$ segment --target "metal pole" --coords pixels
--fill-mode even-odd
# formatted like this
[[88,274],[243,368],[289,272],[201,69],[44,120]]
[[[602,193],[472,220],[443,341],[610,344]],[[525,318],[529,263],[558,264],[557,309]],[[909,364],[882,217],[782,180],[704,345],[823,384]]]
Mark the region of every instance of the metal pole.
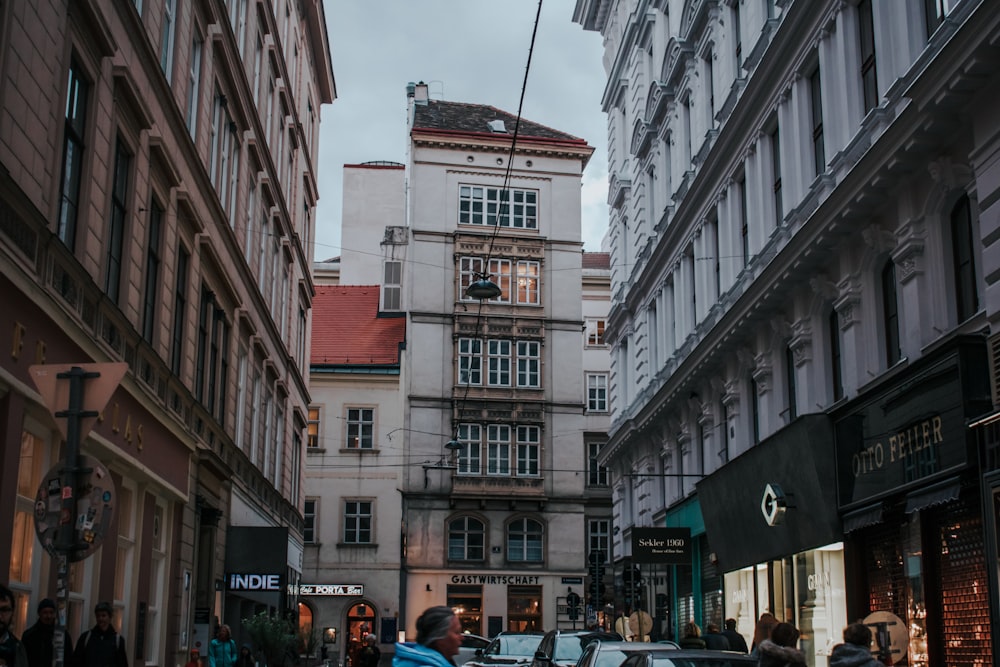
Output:
[[79,546],[76,542],[77,500],[80,473],[87,471],[79,468],[80,446],[80,425],[83,418],[96,417],[98,413],[83,410],[84,380],[100,377],[100,373],[88,372],[74,365],[69,371],[57,374],[57,379],[69,379],[69,406],[65,411],[57,412],[53,416],[67,418],[66,441],[66,464],[63,470],[63,484],[61,502],[60,523],[56,539],[56,548],[58,555],[57,596],[58,600],[57,626],[54,633],[53,667],[62,667],[69,662],[65,652],[64,638],[67,628],[67,611],[69,600],[69,561]]

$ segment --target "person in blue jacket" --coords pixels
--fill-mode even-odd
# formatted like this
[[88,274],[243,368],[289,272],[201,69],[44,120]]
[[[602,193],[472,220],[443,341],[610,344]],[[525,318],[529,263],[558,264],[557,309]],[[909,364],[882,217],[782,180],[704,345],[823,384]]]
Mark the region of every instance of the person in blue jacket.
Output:
[[448,606],[437,606],[426,609],[416,622],[417,637],[415,642],[396,643],[392,667],[454,667],[453,657],[459,652],[462,639],[462,628],[460,620]]

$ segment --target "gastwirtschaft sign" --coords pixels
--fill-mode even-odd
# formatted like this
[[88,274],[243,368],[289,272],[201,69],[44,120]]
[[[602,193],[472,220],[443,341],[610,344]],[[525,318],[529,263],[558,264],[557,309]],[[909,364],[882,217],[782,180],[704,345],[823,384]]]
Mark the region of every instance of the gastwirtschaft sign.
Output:
[[632,545],[632,562],[637,563],[690,564],[692,555],[690,527],[677,528],[656,527],[654,528],[633,528],[631,533]]

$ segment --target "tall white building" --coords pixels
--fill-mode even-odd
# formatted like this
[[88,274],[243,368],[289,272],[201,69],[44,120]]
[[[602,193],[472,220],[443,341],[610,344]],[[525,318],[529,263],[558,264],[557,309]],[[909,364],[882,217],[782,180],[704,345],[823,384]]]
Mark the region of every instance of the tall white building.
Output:
[[[822,666],[847,621],[872,616],[908,630],[892,640],[909,665],[964,664],[992,653],[997,626],[996,527],[993,511],[995,457],[979,457],[971,421],[991,409],[987,340],[995,321],[998,117],[996,40],[1000,34],[1000,14],[993,3],[977,1],[578,0],[573,20],[604,35],[609,146],[612,309],[605,332],[612,349],[610,438],[600,457],[610,468],[614,492],[616,572],[640,571],[639,591],[618,589],[617,602],[638,605],[656,617],[654,634],[672,635],[689,618],[701,624],[734,617],[749,639],[756,618],[766,610],[798,626],[810,664]],[[635,560],[633,529],[659,527],[689,535],[685,562],[665,566]]]

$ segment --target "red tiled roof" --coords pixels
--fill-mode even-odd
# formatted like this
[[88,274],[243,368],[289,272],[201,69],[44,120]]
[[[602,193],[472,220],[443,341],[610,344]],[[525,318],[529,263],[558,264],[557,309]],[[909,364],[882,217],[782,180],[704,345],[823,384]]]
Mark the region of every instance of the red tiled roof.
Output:
[[379,285],[353,286],[317,286],[312,306],[311,365],[382,365],[399,363],[399,343],[405,340],[405,317],[378,317],[380,290]]
[[600,252],[584,252],[582,258],[582,269],[597,269],[610,270],[610,253]]

